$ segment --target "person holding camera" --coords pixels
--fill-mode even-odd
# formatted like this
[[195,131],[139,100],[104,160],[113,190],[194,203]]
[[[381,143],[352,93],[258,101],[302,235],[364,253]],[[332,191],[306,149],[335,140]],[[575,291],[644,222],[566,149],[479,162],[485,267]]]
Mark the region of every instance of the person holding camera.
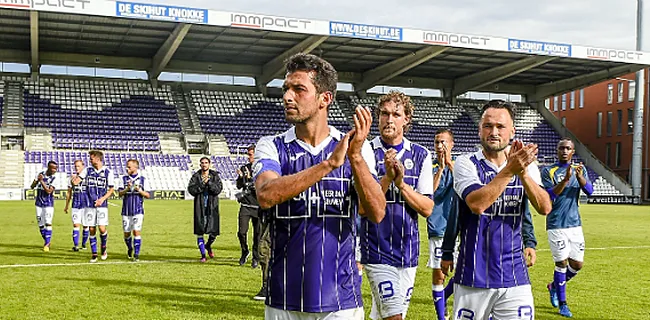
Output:
[[259,249],[260,233],[259,208],[259,204],[257,200],[253,178],[253,170],[252,165],[254,160],[255,146],[251,144],[247,149],[248,163],[240,167],[237,171],[238,177],[236,181],[237,188],[242,190],[236,196],[238,202],[240,203],[238,231],[238,236],[242,252],[239,264],[244,266],[251,253],[249,249],[247,238],[250,223],[252,222],[253,228],[252,268],[257,268],[260,260],[258,249]]

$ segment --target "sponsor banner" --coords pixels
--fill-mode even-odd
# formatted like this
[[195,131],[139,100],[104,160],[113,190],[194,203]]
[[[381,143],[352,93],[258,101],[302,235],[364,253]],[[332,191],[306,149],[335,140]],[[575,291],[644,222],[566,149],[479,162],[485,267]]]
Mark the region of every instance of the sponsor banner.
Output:
[[[153,191],[147,191],[151,194],[151,199],[162,200],[174,200],[185,199],[185,190],[155,190]],[[65,200],[67,196],[67,189],[59,190],[55,188],[54,195],[54,200]],[[25,200],[35,200],[35,199],[37,193],[35,189],[25,189],[23,192]],[[121,200],[116,189],[108,200]],[[17,189],[19,194],[20,194],[20,189]],[[0,197],[2,194],[0,190]]]
[[565,57],[571,57],[572,53],[572,46],[569,44],[565,44],[546,42],[532,41],[528,40],[508,39],[508,51],[542,55],[558,56]]
[[85,14],[94,15],[113,16],[112,8],[113,6],[113,2],[104,0],[0,0],[0,8],[6,8],[28,10],[49,11],[66,13]]
[[115,4],[115,15],[118,17],[123,17],[143,19],[160,20],[178,22],[203,24],[208,22],[208,9],[202,9],[162,5],[139,3],[116,1]]
[[22,190],[19,188],[0,188],[0,200],[22,200]]
[[579,46],[574,46],[572,54],[572,57],[596,60],[611,61],[640,64],[650,64],[650,54],[644,52],[629,50],[613,49]]
[[417,30],[403,29],[403,41],[413,43],[422,43],[431,45],[456,47],[480,49],[497,50],[507,51],[507,40],[509,39],[488,36],[474,35],[455,33],[437,31]]
[[393,27],[374,25],[357,24],[344,22],[330,21],[329,26],[329,34],[335,36],[342,36],[358,38],[379,40],[402,41],[403,37],[403,29],[398,27]]
[[587,203],[592,204],[640,204],[640,198],[636,196],[592,196],[587,199]]
[[308,19],[285,17],[256,14],[241,13],[233,12],[215,12],[211,11],[208,23],[212,25],[229,26],[239,28],[244,28],[266,30],[298,33],[321,34],[326,35],[328,32],[325,21],[319,21]]

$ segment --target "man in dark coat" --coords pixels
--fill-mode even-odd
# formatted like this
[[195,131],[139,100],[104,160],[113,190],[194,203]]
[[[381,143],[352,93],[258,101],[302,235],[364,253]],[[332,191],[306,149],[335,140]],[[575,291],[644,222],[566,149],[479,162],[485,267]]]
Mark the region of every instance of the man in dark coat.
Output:
[[[211,161],[207,156],[200,159],[200,169],[191,177],[188,187],[188,191],[194,198],[194,233],[197,237],[197,243],[202,257],[201,262],[206,262],[206,250],[211,258],[215,257],[211,247],[216,239],[216,236],[220,234],[219,205],[218,195],[222,192],[222,183],[217,171],[210,169]],[[207,243],[204,242],[204,233],[209,235]]]
[[252,178],[252,164],[254,160],[255,146],[251,144],[247,149],[248,159],[248,163],[240,167],[237,171],[238,177],[236,181],[236,187],[242,190],[236,194],[237,200],[240,204],[238,233],[237,233],[241,248],[241,257],[239,261],[239,265],[244,265],[250,254],[247,238],[250,223],[252,222],[253,228],[253,252],[252,267],[255,268],[259,265],[259,253],[258,253],[260,233],[259,214],[259,204],[256,197],[254,182]]

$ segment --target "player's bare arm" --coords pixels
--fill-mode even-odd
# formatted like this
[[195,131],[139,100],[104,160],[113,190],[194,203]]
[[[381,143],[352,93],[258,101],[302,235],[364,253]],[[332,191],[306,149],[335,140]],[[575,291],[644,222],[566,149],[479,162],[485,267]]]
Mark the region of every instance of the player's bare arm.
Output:
[[556,195],[560,195],[569,182],[573,174],[573,170],[572,170],[571,166],[569,166],[566,171],[564,179],[557,184],[553,187],[553,193]]
[[272,171],[266,171],[259,174],[255,181],[255,185],[257,192],[257,198],[261,208],[266,209],[287,201],[297,196],[319,181],[333,170],[343,165],[345,161],[345,157],[349,142],[350,133],[347,133],[337,145],[330,158],[318,164],[297,173],[291,175],[281,176],[277,173]]
[[380,183],[383,193],[386,194],[395,178],[395,172],[394,168],[397,151],[393,149],[389,149],[384,155],[384,166],[387,173],[380,179]]
[[[525,169],[518,174],[521,180],[531,205],[532,205],[539,214],[544,215],[548,215],[552,209],[552,203],[549,194],[536,182],[532,178]],[[519,150],[525,154],[525,160],[524,164],[527,163],[526,168],[537,159],[538,146],[534,144],[529,144]]]
[[474,214],[482,214],[487,208],[491,206],[504,191],[514,175],[521,174],[533,160],[531,160],[528,151],[524,148],[519,148],[516,143],[514,143],[508,156],[508,161],[504,169],[499,172],[494,178],[494,179],[484,186],[468,194],[465,201]]
[[371,173],[369,168],[361,153],[362,147],[369,133],[372,122],[372,115],[368,108],[357,107],[354,119],[355,128],[349,133],[355,133],[351,139],[347,153],[352,169],[355,188],[359,197],[360,207],[360,212],[371,221],[375,223],[380,223],[383,219],[385,215],[386,199],[381,187]]
[[403,164],[399,160],[396,164],[396,172],[395,183],[406,203],[417,212],[422,216],[426,218],[430,216],[433,210],[434,205],[434,201],[428,196],[423,195],[414,190],[413,187],[407,184],[403,181],[405,169]]
[[95,201],[95,205],[96,207],[100,207],[106,200],[108,200],[113,193],[114,191],[114,187],[110,187],[105,195]]
[[64,213],[68,214],[69,206],[70,202],[72,198],[72,188],[68,188],[66,196],[66,203],[64,209]]

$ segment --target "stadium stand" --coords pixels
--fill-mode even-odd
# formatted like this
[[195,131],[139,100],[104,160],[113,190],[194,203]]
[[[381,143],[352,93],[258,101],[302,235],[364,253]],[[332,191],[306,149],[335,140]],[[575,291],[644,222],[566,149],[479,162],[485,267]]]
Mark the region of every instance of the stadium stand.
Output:
[[[284,119],[284,113],[281,99],[265,97],[258,93],[209,91],[203,90],[191,90],[192,101],[195,105],[202,130],[207,134],[220,134],[225,137],[231,153],[235,153],[242,148],[254,143],[262,136],[276,134],[288,129],[289,125]],[[347,122],[345,116],[336,103],[331,106],[329,113],[330,123],[341,130],[350,130],[350,126]]]
[[[173,101],[174,90],[168,84],[155,89],[143,82],[57,79],[43,79],[39,81],[24,80],[25,127],[44,127],[50,130],[55,151],[25,151],[24,184],[27,188],[36,174],[45,167],[47,160],[60,162],[60,170],[57,188],[66,188],[67,179],[74,169],[73,160],[81,159],[88,163],[88,154],[77,150],[97,149],[106,150],[106,165],[118,175],[124,174],[126,160],[133,158],[140,160],[143,175],[149,177],[151,190],[185,190],[190,176],[198,167],[187,154],[161,154],[159,133],[182,133]],[[241,150],[265,135],[277,134],[289,128],[284,118],[281,98],[266,97],[259,93],[201,90],[191,90],[189,101],[197,114],[202,131],[208,136],[224,136],[231,155],[210,157],[224,181],[224,195],[230,198],[235,192],[236,169],[247,161],[240,155]],[[480,144],[477,134],[481,101],[462,100],[456,106],[435,98],[412,98],[417,110],[410,130],[406,137],[433,150],[433,136],[436,130],[443,127],[452,129],[456,139],[455,154],[473,152]],[[530,106],[520,105],[516,116],[517,137],[526,142],[533,142],[539,145],[539,160],[542,165],[555,162],[555,146],[560,137],[536,110]],[[329,109],[329,123],[344,131],[351,130],[350,121],[354,105],[374,107],[377,100],[376,95],[364,99],[340,96]],[[604,179],[588,169],[596,195],[620,195],[618,191]],[[378,135],[377,121],[374,121],[371,136]],[[85,124],[78,124],[82,118]]]
[[[116,174],[116,178],[126,173],[126,162],[130,159],[135,159],[139,161],[141,174],[149,179],[147,188],[151,190],[185,190],[192,172],[190,167],[191,163],[189,155],[172,155],[145,153],[105,153],[104,164]],[[60,165],[55,182],[55,189],[66,189],[69,177],[74,171],[74,161],[81,158],[87,166],[90,164],[88,152],[61,151],[27,151],[24,156],[25,166],[24,187],[28,189],[35,176],[46,168],[47,162],[51,160],[55,161]]]
[[24,89],[25,127],[43,127],[50,128],[55,148],[66,149],[82,148],[86,149],[156,151],[160,150],[158,132],[182,132],[173,102],[169,85],[154,89],[148,84],[136,82],[97,81],[52,79],[51,80],[25,81]]

